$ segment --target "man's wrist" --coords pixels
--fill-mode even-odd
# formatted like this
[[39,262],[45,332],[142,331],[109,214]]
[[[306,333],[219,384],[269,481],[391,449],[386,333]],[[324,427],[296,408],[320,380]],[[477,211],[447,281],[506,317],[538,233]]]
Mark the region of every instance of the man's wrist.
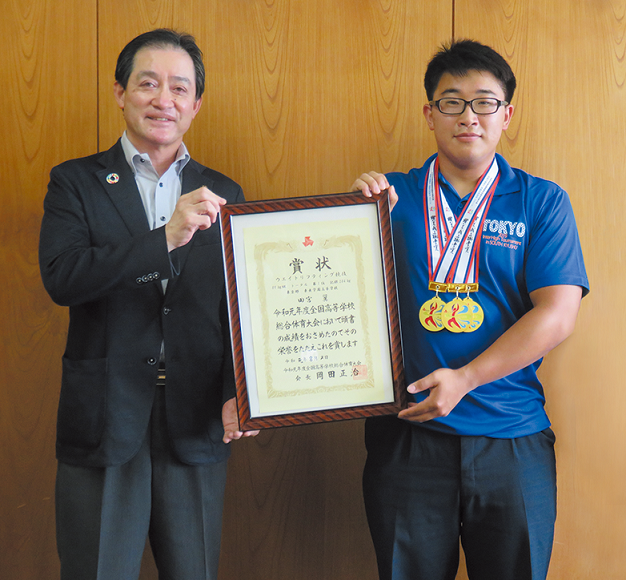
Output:
[[481,384],[480,380],[472,363],[470,363],[460,368],[456,371],[461,375],[463,384],[465,385],[466,394],[470,392],[476,388]]

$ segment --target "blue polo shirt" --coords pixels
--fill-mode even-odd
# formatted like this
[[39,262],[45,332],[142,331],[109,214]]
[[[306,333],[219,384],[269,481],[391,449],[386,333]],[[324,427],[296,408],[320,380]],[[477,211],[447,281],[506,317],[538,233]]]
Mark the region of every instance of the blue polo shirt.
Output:
[[[479,291],[471,296],[484,309],[484,323],[473,333],[431,332],[423,328],[419,320],[419,311],[422,304],[435,296],[428,288],[428,269],[423,194],[425,177],[433,157],[429,158],[422,168],[411,170],[408,174],[392,173],[387,175],[390,185],[394,185],[399,199],[391,215],[392,221],[406,380],[408,385],[439,368],[459,368],[470,362],[485,350],[532,307],[529,293],[542,287],[565,284],[582,286],[584,296],[589,288],[574,216],[567,193],[556,184],[510,167],[503,157],[497,155],[500,179],[483,226],[479,265]],[[514,438],[536,433],[550,426],[544,407],[545,401],[543,389],[537,375],[539,361],[502,379],[481,386],[467,394],[448,416],[423,423],[424,427],[448,433],[499,438]],[[460,198],[450,184],[440,175],[440,187],[457,218],[469,197]],[[428,392],[414,395],[416,402],[427,396]],[[444,300],[449,301],[454,295],[442,294]]]

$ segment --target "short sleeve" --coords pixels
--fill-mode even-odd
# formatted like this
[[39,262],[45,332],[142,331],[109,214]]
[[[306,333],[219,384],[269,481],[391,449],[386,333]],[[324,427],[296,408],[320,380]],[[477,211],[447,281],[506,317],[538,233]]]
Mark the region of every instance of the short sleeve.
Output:
[[525,274],[528,293],[543,287],[555,285],[575,285],[583,287],[583,296],[589,292],[589,285],[583,258],[583,255],[573,210],[567,193],[555,184],[542,180],[536,180],[548,190],[542,193],[536,185],[530,187],[527,209],[531,230],[529,234],[529,244],[526,256]]

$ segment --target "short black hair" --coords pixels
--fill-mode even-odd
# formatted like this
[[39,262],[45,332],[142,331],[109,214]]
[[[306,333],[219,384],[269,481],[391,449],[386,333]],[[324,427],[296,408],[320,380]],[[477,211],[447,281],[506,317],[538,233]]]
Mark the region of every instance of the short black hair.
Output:
[[424,85],[428,100],[432,101],[436,90],[442,76],[446,73],[459,77],[465,76],[471,71],[486,72],[490,73],[499,81],[505,94],[505,100],[510,103],[516,87],[515,75],[506,60],[492,48],[472,40],[465,39],[454,41],[441,47],[440,51],[435,54],[429,63],[424,78]]
[[159,28],[142,34],[136,37],[127,44],[121,52],[118,58],[115,73],[115,80],[126,90],[127,84],[133,69],[135,56],[138,51],[146,47],[159,48],[174,48],[184,50],[189,55],[193,62],[195,71],[196,100],[200,99],[204,91],[205,85],[205,71],[202,52],[197,45],[194,37],[186,33],[180,33],[171,29]]

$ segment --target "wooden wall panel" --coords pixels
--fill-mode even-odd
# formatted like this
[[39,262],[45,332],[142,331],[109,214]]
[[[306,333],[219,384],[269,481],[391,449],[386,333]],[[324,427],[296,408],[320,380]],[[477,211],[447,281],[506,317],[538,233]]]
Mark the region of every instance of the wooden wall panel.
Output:
[[456,0],[455,28],[458,37],[472,37],[490,44],[507,56],[515,71],[521,88],[513,101],[517,109],[501,150],[510,161],[532,173],[557,181],[569,192],[578,222],[592,291],[583,303],[575,335],[548,356],[542,370],[550,414],[557,437],[559,505],[555,546],[549,579],[553,580],[622,579],[626,572],[626,554],[623,549],[626,532],[626,456],[626,401],[623,370],[626,310],[623,299],[626,276],[622,220],[626,214],[626,141],[626,59],[626,3],[622,0],[579,1],[575,0],[545,1]]
[[54,446],[57,401],[60,384],[60,367],[67,323],[66,311],[53,305],[41,285],[37,261],[38,235],[49,171],[52,166],[68,158],[95,152],[97,133],[95,40],[96,36],[95,2],[80,0],[15,0],[2,2],[2,15],[0,19],[1,73],[6,85],[0,96],[3,124],[0,146],[0,204],[2,208],[2,225],[0,229],[0,269],[4,272],[0,305],[2,360],[0,367],[0,578],[16,580],[54,579],[59,576],[54,532],[53,493],[55,471]]
[[218,27],[213,44],[216,58],[211,67],[210,76],[214,99],[207,109],[209,131],[193,133],[193,143],[209,160],[215,160],[227,173],[239,176],[250,198],[278,197],[344,191],[365,166],[410,167],[415,133],[420,130],[421,100],[413,97],[421,91],[420,58],[432,45],[444,26],[427,29],[425,8],[410,2],[376,2],[319,0],[315,2],[294,1],[221,3],[215,22],[228,22],[226,26]]

